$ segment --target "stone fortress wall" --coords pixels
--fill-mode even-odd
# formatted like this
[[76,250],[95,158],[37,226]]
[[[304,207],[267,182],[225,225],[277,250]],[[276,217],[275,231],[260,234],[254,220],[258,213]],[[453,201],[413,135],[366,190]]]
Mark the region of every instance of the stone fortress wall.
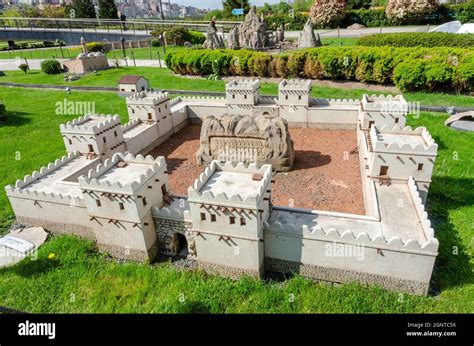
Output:
[[[246,275],[258,277],[266,271],[289,273],[297,272],[311,278],[336,282],[358,281],[362,283],[375,283],[385,288],[417,294],[426,294],[437,254],[438,244],[424,207],[437,148],[426,129],[403,128],[408,109],[402,96],[390,97],[364,96],[362,100],[324,100],[310,98],[311,85],[305,81],[282,81],[278,98],[264,98],[259,95],[259,82],[246,80],[227,84],[225,98],[178,97],[170,101],[165,93],[141,92],[126,99],[130,122],[121,126],[118,117],[89,115],[60,128],[65,136],[82,135],[93,144],[93,155],[65,137],[68,156],[12,186],[5,187],[18,221],[60,232],[68,231],[97,240],[100,249],[118,257],[138,260],[153,259],[158,251],[163,255],[175,255],[184,251],[208,271],[231,277]],[[166,184],[168,175],[164,158],[143,157],[137,153],[144,153],[189,123],[201,123],[207,115],[221,116],[230,112],[245,116],[267,116],[282,117],[293,127],[356,129],[366,216],[278,207],[271,204],[271,166],[213,162],[189,189],[188,196],[169,196]],[[128,155],[112,152],[112,147],[98,146],[105,136],[107,142],[115,140]],[[53,186],[46,188],[40,179],[48,177]],[[60,204],[62,214],[59,220],[53,211]],[[387,177],[379,172],[383,165],[389,166]],[[398,209],[394,205],[397,199],[403,207]],[[69,224],[64,224],[64,215],[68,215]],[[40,202],[48,212],[37,208]],[[235,188],[236,194],[226,191]]]

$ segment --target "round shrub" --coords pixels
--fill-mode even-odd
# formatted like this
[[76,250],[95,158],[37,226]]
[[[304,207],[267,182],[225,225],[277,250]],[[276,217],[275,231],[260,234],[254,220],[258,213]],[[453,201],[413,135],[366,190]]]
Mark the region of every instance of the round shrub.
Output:
[[310,16],[314,24],[319,27],[334,27],[338,25],[344,18],[346,14],[346,5],[345,1],[341,0],[316,0],[310,10]]
[[89,52],[99,52],[103,51],[104,45],[102,42],[88,42],[90,43],[86,43],[87,48]]
[[53,59],[50,59],[42,61],[41,66],[41,70],[45,73],[50,75],[54,74],[58,74],[62,72],[62,68],[60,62],[57,60]]

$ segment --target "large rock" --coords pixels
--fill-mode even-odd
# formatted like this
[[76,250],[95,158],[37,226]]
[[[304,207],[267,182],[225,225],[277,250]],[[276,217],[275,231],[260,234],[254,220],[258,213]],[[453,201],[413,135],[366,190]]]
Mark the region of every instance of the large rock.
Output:
[[238,26],[234,26],[229,33],[228,40],[228,48],[231,49],[239,49],[240,47],[239,34],[239,30]]
[[244,48],[248,48],[258,50],[269,48],[272,44],[268,32],[268,28],[266,24],[256,13],[254,9],[251,9],[245,17],[245,19],[243,23],[239,25],[238,30],[239,39],[240,47]]
[[290,137],[287,123],[285,119],[268,115],[251,116],[247,115],[223,115],[221,116],[208,116],[204,118],[201,130],[199,150],[196,155],[198,164],[207,165],[213,160],[244,162],[256,162],[260,164],[268,163],[277,171],[291,171],[294,159],[293,142]]
[[211,24],[210,24],[207,31],[207,35],[206,40],[203,45],[204,48],[210,49],[214,49],[225,48],[224,42],[221,36],[218,35],[218,32],[216,27]]
[[311,19],[308,19],[300,35],[298,43],[298,48],[309,48],[322,46],[320,39],[319,34],[315,35],[313,25]]

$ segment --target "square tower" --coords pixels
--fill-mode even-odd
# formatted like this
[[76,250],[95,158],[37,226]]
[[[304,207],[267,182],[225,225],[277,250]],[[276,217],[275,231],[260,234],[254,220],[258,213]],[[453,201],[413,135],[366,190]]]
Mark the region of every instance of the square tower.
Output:
[[244,79],[242,80],[233,80],[226,84],[226,98],[227,114],[237,114],[252,115],[254,106],[258,103],[259,95],[259,88],[260,90],[259,80]]
[[158,128],[158,135],[159,137],[171,135],[173,131],[173,127],[170,106],[170,101],[167,93],[159,92],[143,91],[127,97],[126,101],[129,118],[131,120],[137,120],[150,124],[155,123]]
[[283,105],[300,106],[308,107],[310,103],[311,84],[311,80],[306,80],[296,79],[288,80],[284,79],[279,83],[278,102],[279,105]]
[[90,114],[60,125],[60,129],[66,149],[68,153],[78,152],[91,158],[99,157],[103,161],[108,158],[112,157],[116,152],[125,152],[125,146],[122,127],[120,125],[120,119],[118,115],[95,115]]
[[206,169],[188,190],[188,199],[196,247],[196,259],[202,263],[205,268],[232,277],[237,277],[241,275],[248,275],[259,277],[263,273],[264,259],[263,232],[264,222],[268,219],[271,207],[271,166],[267,164],[260,166],[253,164],[246,165],[242,163],[212,161]]
[[364,93],[359,109],[359,122],[361,130],[368,130],[374,125],[380,128],[384,126],[394,126],[405,127],[406,117],[408,113],[408,104],[402,95],[391,96],[393,95],[386,96],[384,95],[374,96],[376,95],[369,96]]
[[82,191],[85,204],[90,216],[90,220],[94,225],[94,231],[100,250],[108,252],[119,258],[125,258],[142,261],[152,259],[156,254],[158,246],[151,210],[152,206],[161,206],[168,189],[168,177],[165,159],[161,156],[156,159],[150,156],[144,157],[140,155],[135,156],[118,153],[95,169],[90,170],[87,175],[79,177],[79,185]]
[[384,179],[390,182],[395,182],[399,181],[406,182],[411,175],[416,182],[423,200],[425,200],[429,188],[438,146],[425,127],[419,127],[414,130],[410,127],[384,127],[380,129],[376,126],[372,126],[367,136],[368,148],[368,152],[367,163],[369,167],[369,173],[370,177],[378,179]]

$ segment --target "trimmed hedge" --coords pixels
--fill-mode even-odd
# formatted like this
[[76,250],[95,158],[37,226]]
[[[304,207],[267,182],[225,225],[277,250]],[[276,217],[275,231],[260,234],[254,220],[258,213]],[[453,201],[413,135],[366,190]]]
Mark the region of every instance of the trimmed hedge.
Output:
[[449,33],[435,32],[431,33],[423,32],[419,32],[415,33],[400,33],[376,34],[363,37],[358,39],[357,45],[366,46],[383,46],[406,47],[414,47],[418,46],[423,47],[453,47],[470,48],[474,47],[474,35],[465,34],[465,35]]
[[166,65],[176,73],[194,75],[207,75],[216,73],[222,76],[229,75],[265,77],[300,78],[341,80],[350,80],[383,84],[392,83],[402,90],[430,90],[437,89],[474,90],[474,50],[457,48],[407,48],[347,46],[349,47],[324,47],[301,50],[283,54],[276,55],[248,50],[202,50],[186,49],[170,52],[165,57]]
[[190,42],[192,44],[202,44],[206,39],[206,37],[202,32],[190,31],[182,27],[176,26],[166,28],[162,28],[152,31],[151,34],[154,37],[158,37],[164,32],[166,32],[166,39],[168,44],[182,45],[186,42]]

